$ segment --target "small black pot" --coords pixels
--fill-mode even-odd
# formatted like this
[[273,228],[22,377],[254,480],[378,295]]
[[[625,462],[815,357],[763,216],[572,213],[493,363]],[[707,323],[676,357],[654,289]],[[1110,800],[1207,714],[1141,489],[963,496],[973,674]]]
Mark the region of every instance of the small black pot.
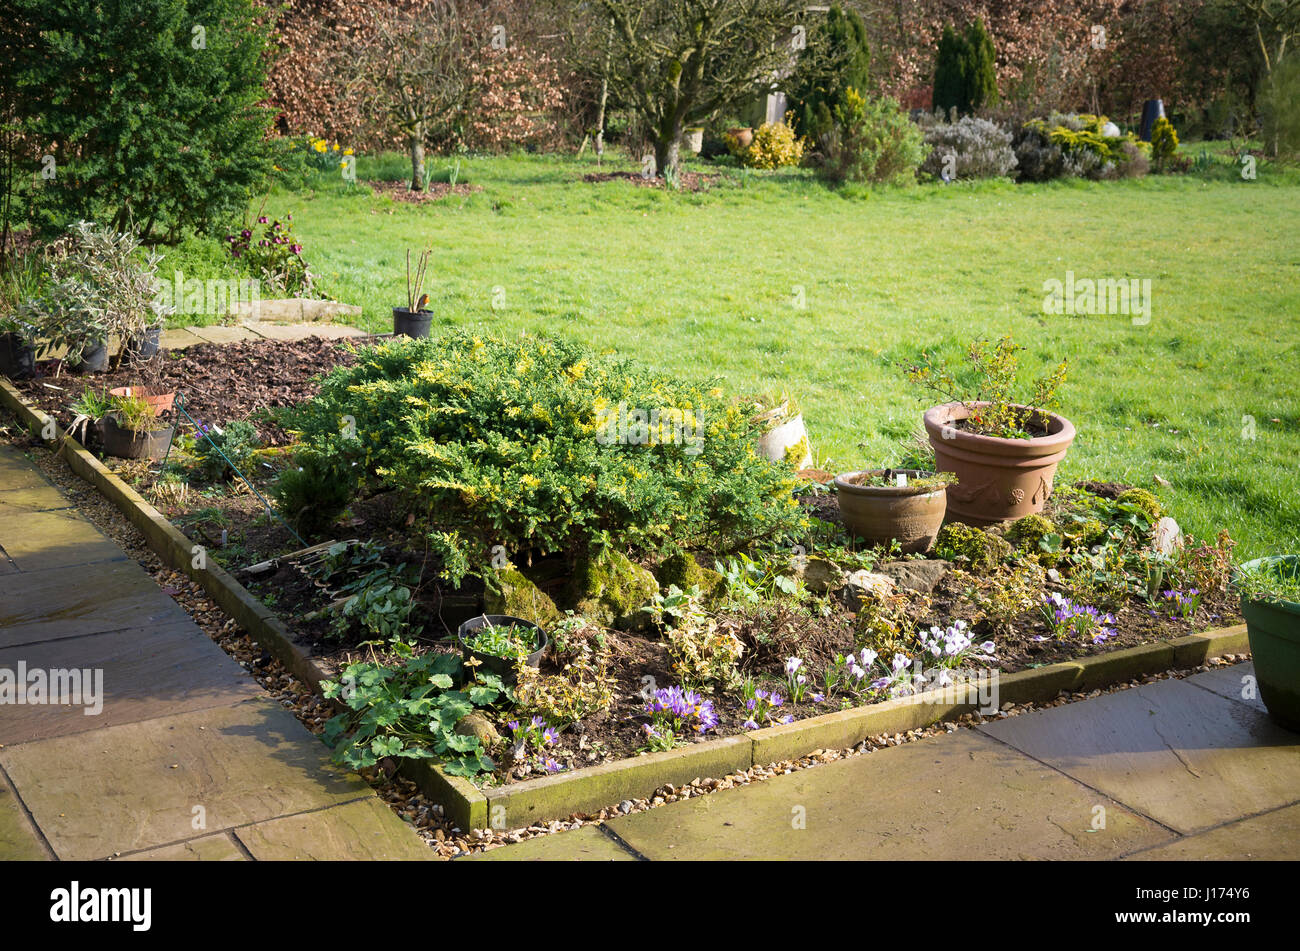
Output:
[[429,337],[432,317],[432,311],[420,311],[414,314],[407,308],[393,308],[394,335],[404,335],[411,338]]
[[127,348],[127,353],[136,360],[149,360],[159,352],[162,327],[158,326],[147,329],[144,334],[131,338]]
[[78,373],[101,373],[107,371],[109,360],[107,341],[88,342],[87,348],[82,352],[79,363],[69,365],[69,369]]
[[13,332],[0,333],[0,372],[12,379],[19,379],[31,376],[35,371],[35,348],[24,341],[20,334]]
[[472,650],[466,643],[466,638],[478,629],[487,625],[521,627],[535,629],[537,636],[538,648],[526,658],[526,664],[537,668],[548,644],[547,634],[537,624],[517,617],[502,615],[485,615],[481,614],[466,621],[459,626],[457,634],[463,655],[478,660],[483,668],[500,676],[505,683],[512,684],[516,681],[515,665],[512,660]]
[[160,460],[164,458],[172,441],[174,427],[138,433],[118,425],[115,419],[110,416],[102,420],[102,431],[103,451],[107,454],[122,458]]

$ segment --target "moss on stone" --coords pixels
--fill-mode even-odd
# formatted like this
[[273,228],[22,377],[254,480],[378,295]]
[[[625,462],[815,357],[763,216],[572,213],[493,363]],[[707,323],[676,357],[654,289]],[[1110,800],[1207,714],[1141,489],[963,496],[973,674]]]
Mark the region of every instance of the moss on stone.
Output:
[[715,598],[725,591],[725,578],[718,572],[700,565],[693,555],[683,551],[678,551],[663,561],[658,567],[658,582],[661,590],[666,592],[671,585],[677,586],[680,590],[685,591],[694,586],[698,587],[705,600]]
[[652,573],[633,562],[625,555],[616,551],[608,550],[595,557],[582,558],[575,570],[571,586],[571,596],[576,612],[598,623],[627,630],[643,629],[650,624],[649,614],[641,610],[659,593],[659,585]]
[[1140,488],[1132,488],[1123,492],[1115,499],[1118,504],[1130,504],[1137,507],[1147,514],[1152,525],[1164,515],[1164,509],[1158,498],[1148,490]]
[[950,522],[941,528],[936,538],[935,551],[939,556],[947,560],[966,559],[971,571],[982,571],[990,569],[1003,561],[1011,554],[1012,546],[1005,539],[959,522]]
[[484,613],[514,616],[534,622],[547,631],[562,618],[562,614],[552,599],[512,565],[508,565],[488,577],[484,593]]
[[1039,543],[1048,535],[1057,533],[1057,528],[1051,520],[1041,514],[1035,513],[1023,517],[1012,523],[1005,532],[1005,537],[1020,550],[1035,553],[1039,551]]

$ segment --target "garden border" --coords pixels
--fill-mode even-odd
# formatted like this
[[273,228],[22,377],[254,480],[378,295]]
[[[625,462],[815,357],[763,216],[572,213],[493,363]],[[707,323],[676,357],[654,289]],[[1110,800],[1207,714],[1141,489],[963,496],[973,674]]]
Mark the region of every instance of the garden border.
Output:
[[[544,821],[565,819],[576,813],[593,813],[625,800],[647,798],[665,784],[682,785],[828,749],[847,749],[873,736],[903,733],[971,712],[979,706],[941,689],[649,754],[481,790],[466,779],[452,776],[425,760],[406,760],[402,771],[463,830],[520,828]],[[0,376],[0,399],[36,437],[63,453],[74,472],[93,486],[143,532],[149,546],[166,563],[196,581],[220,607],[289,670],[317,691],[330,674],[293,640],[283,622],[219,565],[195,566],[195,544],[59,426],[53,418],[29,405],[6,377]],[[1194,667],[1210,658],[1249,650],[1245,624],[996,676],[998,704],[1050,701],[1066,690],[1089,690],[1174,668]],[[53,440],[42,437],[52,426]]]

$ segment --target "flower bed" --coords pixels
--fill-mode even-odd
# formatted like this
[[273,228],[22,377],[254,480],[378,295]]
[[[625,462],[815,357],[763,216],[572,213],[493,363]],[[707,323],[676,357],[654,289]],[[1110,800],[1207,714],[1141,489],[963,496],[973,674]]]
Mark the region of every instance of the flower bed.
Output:
[[[896,702],[996,671],[1006,674],[1169,640],[1237,617],[1227,592],[1230,542],[1184,543],[1160,554],[1168,526],[1157,499],[1125,485],[1089,483],[1058,489],[1043,514],[987,531],[946,525],[929,557],[907,558],[855,545],[844,535],[835,494],[748,454],[749,423],[716,388],[664,381],[562,345],[549,352],[465,339],[390,345],[339,372],[293,420],[277,415],[277,426],[301,437],[293,461],[246,446],[254,485],[270,496],[291,472],[325,493],[348,481],[337,518],[321,503],[311,514],[327,537],[358,540],[279,560],[263,572],[236,572],[335,675],[331,695],[353,710],[330,730],[343,760],[358,768],[390,768],[402,759],[436,761],[491,791],[649,754],[648,765],[702,743],[834,722],[837,714]],[[132,469],[143,492],[232,571],[304,547],[224,470],[181,449],[160,478]],[[513,686],[463,664],[454,636],[460,623],[482,612],[523,617],[543,625],[550,643],[538,669],[520,667]],[[649,398],[706,420],[701,451],[692,455],[694,427],[643,432],[599,414],[620,395],[634,407]],[[198,401],[209,375],[198,361],[188,381]],[[485,490],[510,484],[506,499],[480,502]],[[306,529],[280,490],[281,513]],[[494,347],[477,370],[465,362]],[[419,465],[401,457],[421,445]]]

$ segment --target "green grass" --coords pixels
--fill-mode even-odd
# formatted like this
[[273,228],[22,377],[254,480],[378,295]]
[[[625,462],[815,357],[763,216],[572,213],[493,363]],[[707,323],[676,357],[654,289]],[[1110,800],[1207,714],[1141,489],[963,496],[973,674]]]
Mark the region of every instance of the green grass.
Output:
[[[819,460],[837,470],[891,462],[930,401],[910,388],[891,364],[931,347],[956,357],[970,338],[1010,335],[1028,348],[1026,373],[1066,356],[1071,365],[1059,408],[1080,430],[1059,477],[1118,479],[1149,487],[1157,474],[1173,484],[1160,492],[1183,526],[1202,537],[1226,526],[1248,555],[1300,550],[1300,242],[1300,175],[1262,162],[1258,180],[1246,183],[1226,164],[1205,174],[1103,183],[936,185],[903,190],[827,190],[806,172],[744,174],[728,169],[725,182],[706,194],[673,194],[621,182],[585,183],[595,163],[545,155],[462,159],[462,176],[484,190],[423,206],[395,203],[333,182],[314,191],[274,193],[267,212],[290,212],[323,292],[365,308],[361,324],[376,331],[391,328],[390,308],[405,303],[405,249],[435,248],[428,288],[439,325],[560,335],[633,356],[675,375],[722,376],[736,392],[786,388],[801,402]],[[1151,279],[1153,305],[1151,323],[1137,327],[1128,316],[1054,317],[1043,313],[1043,282],[1069,271],[1078,277]],[[357,175],[397,178],[407,171],[399,155],[360,160]]]

